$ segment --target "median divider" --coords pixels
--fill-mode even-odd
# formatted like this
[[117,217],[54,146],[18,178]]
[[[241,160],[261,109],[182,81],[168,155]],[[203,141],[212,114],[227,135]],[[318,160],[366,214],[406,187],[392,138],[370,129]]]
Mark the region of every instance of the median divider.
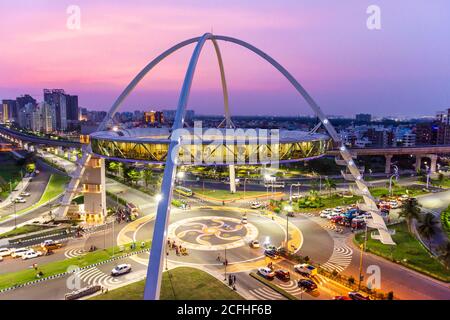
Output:
[[93,264],[78,268],[72,271],[68,271],[46,277],[41,278],[21,284],[17,285],[7,288],[1,289],[0,292],[1,293],[7,292],[18,288],[22,288],[28,286],[46,281],[55,279],[84,270],[108,263],[121,259],[129,257],[133,255],[149,252],[151,248],[144,249],[128,253],[99,262]]
[[251,272],[250,275],[252,277],[264,284],[283,296],[289,300],[297,300],[299,299],[295,296],[282,289],[278,286],[274,284],[268,280],[260,276],[256,273],[255,272]]

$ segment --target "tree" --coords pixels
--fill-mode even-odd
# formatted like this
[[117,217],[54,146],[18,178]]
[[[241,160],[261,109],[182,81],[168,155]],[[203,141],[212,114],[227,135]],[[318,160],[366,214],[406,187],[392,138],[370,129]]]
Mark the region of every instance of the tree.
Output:
[[336,190],[337,186],[334,180],[330,179],[327,177],[324,182],[326,190],[328,190],[329,194],[329,197],[331,197],[331,190]]
[[137,170],[134,168],[129,168],[131,169],[127,170],[126,174],[129,180],[133,183],[137,183],[141,177],[141,172]]
[[414,219],[419,220],[420,220],[420,216],[421,208],[416,198],[408,198],[403,204],[400,211],[399,216],[405,218],[408,226],[408,229],[411,233],[411,223]]
[[26,165],[26,172],[29,173],[33,173],[35,171],[36,167],[35,163],[30,163]]
[[436,227],[435,227],[438,223],[432,213],[427,213],[423,218],[421,222],[418,227],[418,230],[421,235],[428,240],[428,245],[431,251],[431,240],[436,233]]
[[154,179],[153,173],[151,169],[144,169],[142,172],[143,179],[145,184],[145,187],[148,188],[148,186]]
[[115,174],[120,174],[120,171],[123,166],[123,164],[121,162],[111,161],[108,166],[108,170],[114,173]]
[[444,264],[448,271],[450,264],[450,242],[446,242],[446,243],[442,245],[438,248],[439,256],[439,257]]

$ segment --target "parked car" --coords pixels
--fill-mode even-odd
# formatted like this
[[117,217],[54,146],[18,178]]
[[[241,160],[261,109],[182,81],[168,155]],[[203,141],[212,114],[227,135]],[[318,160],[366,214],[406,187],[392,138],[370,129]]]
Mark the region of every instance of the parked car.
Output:
[[364,220],[360,219],[353,219],[351,223],[351,227],[354,229],[360,229],[365,228],[366,224],[366,222]]
[[42,255],[42,253],[41,251],[29,250],[26,252],[21,256],[23,260],[31,259],[34,258],[38,257]]
[[317,274],[317,270],[314,266],[307,264],[298,264],[294,266],[294,270],[301,274],[303,274],[309,276],[313,276]]
[[289,281],[290,279],[290,272],[287,270],[283,269],[279,269],[275,271],[275,276],[280,279],[284,281]]
[[337,208],[336,206],[333,210],[333,212],[338,213],[342,213],[344,212],[344,208],[339,206]]
[[258,268],[258,273],[262,276],[268,279],[273,279],[275,276],[275,272],[270,269],[271,268],[265,267],[260,267],[262,268]]
[[0,248],[0,257],[2,257],[11,255],[12,252],[11,249],[7,248]]
[[131,272],[132,268],[130,264],[120,264],[118,265],[112,269],[111,274],[111,276],[119,276]]
[[16,258],[20,257],[28,251],[30,250],[27,248],[20,248],[18,249],[13,249],[13,251],[11,253],[11,257]]
[[264,252],[265,255],[273,259],[279,259],[280,257],[277,251],[278,250],[270,249],[266,249]]
[[364,296],[361,294],[357,292],[349,292],[348,295],[351,300],[370,300],[369,297],[365,296]]
[[330,209],[325,209],[320,212],[320,217],[323,218],[328,218],[328,217],[332,212],[332,210]]
[[398,208],[399,208],[399,205],[398,201],[394,200],[391,200],[389,203],[391,208],[395,209]]
[[258,240],[252,240],[249,244],[251,248],[260,248],[260,244]]
[[308,291],[312,291],[317,289],[318,287],[316,283],[309,279],[302,279],[298,281],[298,286],[307,290]]

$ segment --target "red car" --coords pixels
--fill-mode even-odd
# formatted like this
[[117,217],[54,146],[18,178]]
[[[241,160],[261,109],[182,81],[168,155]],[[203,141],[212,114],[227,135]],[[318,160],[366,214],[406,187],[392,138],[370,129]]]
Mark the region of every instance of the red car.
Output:
[[353,300],[349,298],[350,297],[344,296],[337,296],[333,297],[333,300]]
[[280,279],[284,281],[289,281],[290,279],[290,272],[286,270],[282,269],[279,269],[275,271],[275,276]]
[[343,217],[341,216],[335,216],[333,217],[329,220],[333,223],[336,223],[337,224],[342,222],[343,221]]
[[370,300],[369,297],[361,295],[360,293],[356,292],[349,292],[348,295],[351,300]]

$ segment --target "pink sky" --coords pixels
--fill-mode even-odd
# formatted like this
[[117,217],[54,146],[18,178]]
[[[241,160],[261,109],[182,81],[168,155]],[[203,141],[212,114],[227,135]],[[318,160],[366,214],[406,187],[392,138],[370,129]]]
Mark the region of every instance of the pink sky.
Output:
[[[185,0],[171,1],[32,1],[17,0],[0,3],[1,18],[0,23],[0,98],[14,98],[19,94],[29,93],[42,100],[42,88],[64,88],[67,92],[79,95],[81,105],[93,109],[107,109],[138,71],[153,58],[175,43],[210,31],[243,39],[266,51],[283,65],[301,82],[327,113],[349,115],[358,112],[368,112],[378,115],[419,115],[430,114],[450,106],[450,3],[444,0],[418,1],[375,1],[382,9],[382,31],[369,31],[366,27],[366,9],[373,1],[357,0],[337,1],[255,1],[232,0],[224,1]],[[221,43],[230,91],[231,108],[234,114],[277,114],[288,115],[309,114],[308,109],[291,87],[274,69],[252,54],[230,44]],[[126,101],[123,109],[171,108],[175,105],[193,45],[167,59],[146,78]],[[202,54],[192,89],[190,104],[198,113],[219,113],[221,109],[220,79],[212,45],[208,44]],[[72,3],[81,8],[81,30],[66,29],[67,8]]]

